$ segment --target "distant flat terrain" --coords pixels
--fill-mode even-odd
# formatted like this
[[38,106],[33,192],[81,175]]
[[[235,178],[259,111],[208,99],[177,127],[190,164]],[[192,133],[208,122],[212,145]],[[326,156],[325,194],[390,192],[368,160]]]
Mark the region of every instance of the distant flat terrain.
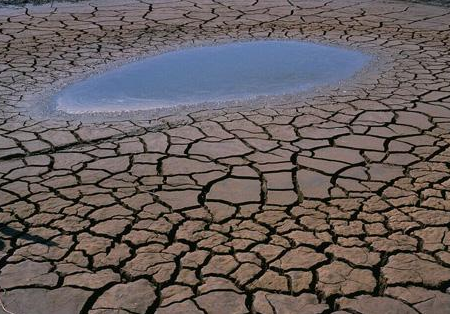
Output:
[[[274,314],[291,313],[314,314],[450,314],[450,7],[425,5],[404,1],[372,0],[90,0],[77,3],[0,7],[0,302],[0,314]],[[267,39],[317,43],[373,55],[371,66],[339,84],[287,98],[269,97],[248,107],[236,103],[211,107],[192,106],[148,117],[140,110],[133,117],[125,112],[106,120],[83,119],[63,109],[43,117],[34,111],[43,101],[39,97],[49,97],[67,84],[143,57],[190,47],[208,47]],[[170,83],[184,75],[198,72],[188,84],[225,77],[229,67],[208,76],[208,59],[202,57],[201,62],[181,61],[176,69],[160,71]],[[234,57],[231,66],[251,75],[244,58],[260,63],[263,70],[276,65],[282,59],[263,48]],[[336,53],[319,59],[339,63]],[[318,54],[308,53],[305,58],[310,66]],[[98,97],[102,90],[90,84],[92,95]],[[114,82],[114,93],[124,86]],[[134,84],[149,84],[144,78]],[[278,78],[291,79],[293,73]],[[124,100],[123,109],[131,104]]]
[[[16,5],[37,4],[43,4],[52,2],[52,0],[0,0],[0,6],[1,4],[10,5]],[[450,0],[398,0],[401,1],[426,4],[441,6],[450,6]],[[87,1],[85,0],[54,0],[54,2],[71,2],[73,3],[83,1]]]

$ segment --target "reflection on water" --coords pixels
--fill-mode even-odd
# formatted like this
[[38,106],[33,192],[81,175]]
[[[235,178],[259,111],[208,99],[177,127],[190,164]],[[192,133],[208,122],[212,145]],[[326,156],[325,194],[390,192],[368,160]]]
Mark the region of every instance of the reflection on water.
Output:
[[214,46],[192,48],[170,52],[125,65],[69,86],[56,95],[53,101],[56,109],[72,113],[133,110],[175,106],[182,104],[192,104],[249,98],[257,96],[296,93],[316,86],[328,84],[350,77],[370,60],[369,56],[359,52],[333,47],[296,41],[277,41],[271,40],[233,43]]

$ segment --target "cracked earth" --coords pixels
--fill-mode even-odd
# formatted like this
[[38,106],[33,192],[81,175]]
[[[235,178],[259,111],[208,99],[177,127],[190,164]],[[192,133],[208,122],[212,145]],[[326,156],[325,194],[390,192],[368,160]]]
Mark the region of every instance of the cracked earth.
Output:
[[[17,314],[202,313],[333,314],[445,314],[450,311],[450,9],[400,1],[339,0],[321,1],[271,0],[263,1],[178,0],[140,1],[117,0],[0,9],[0,297],[6,309]],[[41,92],[57,82],[91,72],[113,62],[182,46],[254,38],[287,38],[339,45],[376,53],[384,65],[348,83],[285,104],[275,103],[255,108],[236,107],[197,110],[150,119],[119,119],[110,122],[35,118],[22,101]]]

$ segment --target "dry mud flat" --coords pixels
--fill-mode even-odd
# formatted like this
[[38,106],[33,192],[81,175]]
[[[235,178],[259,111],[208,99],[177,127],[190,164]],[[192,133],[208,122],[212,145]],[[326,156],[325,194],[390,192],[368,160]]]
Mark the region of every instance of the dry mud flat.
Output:
[[[87,0],[31,0],[0,0],[0,5],[21,5],[34,4],[38,5],[42,4],[59,2],[68,3],[73,3],[85,1]],[[450,4],[450,0],[400,0],[402,1],[425,4],[440,6],[449,6]]]
[[[437,314],[450,312],[450,39],[450,9],[393,1],[205,1],[109,1],[36,7],[0,9],[0,214],[1,228],[0,283],[2,300],[7,309],[16,313],[103,313],[290,313],[345,314],[408,313]],[[98,123],[32,118],[22,102],[57,82],[96,69],[107,63],[186,44],[271,37],[301,39],[372,51],[382,56],[384,64],[377,70],[328,92],[285,104],[274,103],[262,108],[229,108],[196,111],[149,120],[131,120]]]

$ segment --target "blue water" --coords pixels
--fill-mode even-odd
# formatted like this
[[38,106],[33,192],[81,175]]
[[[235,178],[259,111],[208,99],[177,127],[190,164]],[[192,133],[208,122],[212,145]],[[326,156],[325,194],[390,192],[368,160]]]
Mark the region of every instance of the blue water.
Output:
[[204,47],[190,48],[166,53],[134,62],[89,78],[62,89],[53,99],[54,108],[70,113],[122,111],[157,108],[193,104],[252,98],[258,96],[298,93],[317,86],[331,84],[350,77],[359,70],[370,60],[370,56],[359,52],[345,49],[295,41],[251,41]]

